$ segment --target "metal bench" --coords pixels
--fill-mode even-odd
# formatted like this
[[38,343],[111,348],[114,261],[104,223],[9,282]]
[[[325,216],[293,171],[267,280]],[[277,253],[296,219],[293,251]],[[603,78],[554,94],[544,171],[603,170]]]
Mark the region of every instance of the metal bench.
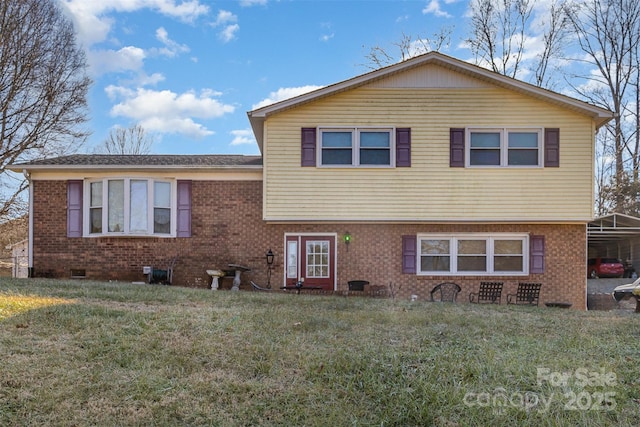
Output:
[[481,282],[479,290],[477,293],[469,293],[469,299],[471,303],[492,303],[501,304],[501,294],[503,286],[503,282]]
[[539,297],[540,289],[542,285],[541,283],[519,283],[517,289],[516,294],[507,294],[507,304],[535,305],[538,306],[539,302]]
[[458,284],[450,282],[444,282],[446,283],[441,283],[435,286],[430,293],[430,300],[433,302],[437,301],[442,302],[451,302],[455,303],[457,295],[461,291],[461,287]]

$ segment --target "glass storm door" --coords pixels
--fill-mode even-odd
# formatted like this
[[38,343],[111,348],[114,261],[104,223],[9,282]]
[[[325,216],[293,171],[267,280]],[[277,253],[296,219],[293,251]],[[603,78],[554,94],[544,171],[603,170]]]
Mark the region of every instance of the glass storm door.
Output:
[[287,255],[286,274],[286,286],[295,286],[298,280],[304,278],[304,285],[320,287],[325,290],[334,290],[335,278],[335,236],[327,235],[292,235],[286,237],[286,251]]

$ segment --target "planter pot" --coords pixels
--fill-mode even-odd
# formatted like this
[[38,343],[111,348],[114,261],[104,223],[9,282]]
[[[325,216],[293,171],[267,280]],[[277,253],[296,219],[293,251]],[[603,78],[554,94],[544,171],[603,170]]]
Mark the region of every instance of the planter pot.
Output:
[[369,284],[369,282],[368,281],[360,280],[356,280],[352,281],[348,281],[348,289],[351,291],[362,291],[364,290],[364,286]]

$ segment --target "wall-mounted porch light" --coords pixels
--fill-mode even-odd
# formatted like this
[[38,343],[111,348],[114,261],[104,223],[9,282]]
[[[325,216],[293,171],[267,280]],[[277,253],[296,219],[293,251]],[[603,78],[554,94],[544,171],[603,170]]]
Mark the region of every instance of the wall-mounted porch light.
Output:
[[350,233],[348,231],[344,234],[343,238],[347,248],[347,252],[348,251],[349,245],[351,241],[352,238]]

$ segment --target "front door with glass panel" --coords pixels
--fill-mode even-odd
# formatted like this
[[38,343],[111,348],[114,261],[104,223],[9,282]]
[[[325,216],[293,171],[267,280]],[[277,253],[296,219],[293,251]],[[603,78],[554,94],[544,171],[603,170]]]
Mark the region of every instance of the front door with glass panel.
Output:
[[288,235],[286,238],[286,252],[287,256],[286,271],[286,286],[295,286],[298,280],[304,279],[304,286],[311,286],[320,287],[325,290],[335,290],[335,236],[329,235]]

